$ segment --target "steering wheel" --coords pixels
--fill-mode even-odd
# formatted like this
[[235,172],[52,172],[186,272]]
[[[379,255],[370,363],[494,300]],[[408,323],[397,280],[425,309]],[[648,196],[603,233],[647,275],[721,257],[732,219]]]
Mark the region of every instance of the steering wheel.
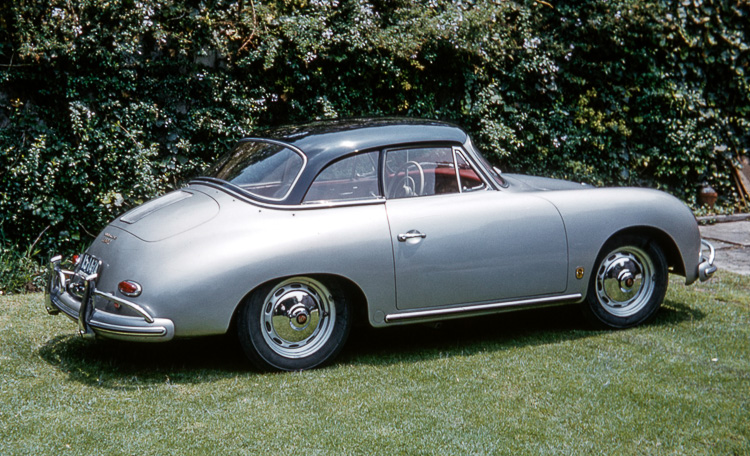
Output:
[[[392,198],[398,198],[416,196],[422,195],[424,190],[425,177],[423,168],[418,162],[412,161],[408,161],[399,168],[394,175],[394,180],[390,184],[387,194]],[[412,166],[417,168],[419,175],[418,185],[414,178],[409,175],[408,170]],[[403,172],[404,176],[400,179],[395,178],[397,176]]]

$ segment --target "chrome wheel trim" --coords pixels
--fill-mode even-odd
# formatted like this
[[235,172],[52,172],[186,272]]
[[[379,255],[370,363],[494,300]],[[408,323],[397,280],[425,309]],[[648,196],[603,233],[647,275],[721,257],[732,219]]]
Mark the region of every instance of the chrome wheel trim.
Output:
[[654,264],[649,255],[642,249],[632,246],[624,246],[613,251],[602,260],[596,274],[596,292],[597,298],[603,309],[614,316],[626,318],[635,315],[648,304],[653,295],[656,284]]
[[294,359],[306,357],[315,353],[325,345],[334,329],[336,317],[335,303],[329,290],[319,281],[304,277],[295,277],[275,285],[266,297],[261,313],[260,326],[264,340],[271,350],[281,356]]

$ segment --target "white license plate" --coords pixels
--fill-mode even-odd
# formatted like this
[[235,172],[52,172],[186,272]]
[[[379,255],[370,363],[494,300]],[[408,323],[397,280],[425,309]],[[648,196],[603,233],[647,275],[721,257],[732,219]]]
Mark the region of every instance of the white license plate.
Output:
[[97,273],[101,262],[96,258],[88,254],[84,254],[80,262],[79,272],[86,276]]

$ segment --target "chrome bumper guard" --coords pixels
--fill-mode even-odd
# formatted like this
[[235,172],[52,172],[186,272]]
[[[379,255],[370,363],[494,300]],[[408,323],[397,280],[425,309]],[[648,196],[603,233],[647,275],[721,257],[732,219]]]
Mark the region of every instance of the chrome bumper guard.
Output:
[[[174,323],[169,319],[155,318],[139,305],[96,289],[97,273],[85,275],[60,268],[61,256],[56,256],[50,259],[47,283],[45,289],[45,306],[48,313],[54,315],[61,312],[78,323],[78,333],[83,337],[93,337],[98,336],[106,338],[133,341],[168,341],[174,337]],[[139,317],[119,315],[99,310],[94,305],[95,299],[103,299],[128,308],[141,316]],[[70,290],[72,286],[77,286],[77,291],[82,292],[80,299]],[[76,275],[82,280],[82,285],[71,281]]]
[[712,244],[707,241],[702,239],[701,242],[701,249],[698,269],[700,282],[706,281],[711,278],[718,268],[714,264],[715,254],[715,250]]

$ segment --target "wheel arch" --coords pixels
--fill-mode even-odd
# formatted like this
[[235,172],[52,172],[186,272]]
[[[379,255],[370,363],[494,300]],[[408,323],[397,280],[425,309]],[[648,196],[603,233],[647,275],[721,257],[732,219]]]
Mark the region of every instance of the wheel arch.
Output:
[[367,323],[368,301],[363,291],[355,282],[348,278],[340,275],[327,273],[297,273],[284,276],[273,278],[259,284],[247,292],[236,304],[228,327],[227,332],[232,334],[236,332],[237,319],[242,306],[252,295],[256,291],[267,285],[294,277],[304,276],[318,280],[325,283],[332,281],[338,285],[349,300],[350,307],[353,314],[353,323],[356,325],[363,323]]
[[672,237],[664,231],[658,228],[650,226],[632,226],[620,230],[611,235],[602,246],[602,248],[611,240],[619,236],[636,236],[646,238],[657,243],[664,254],[669,268],[669,272],[683,276],[687,275],[684,261],[678,245]]

